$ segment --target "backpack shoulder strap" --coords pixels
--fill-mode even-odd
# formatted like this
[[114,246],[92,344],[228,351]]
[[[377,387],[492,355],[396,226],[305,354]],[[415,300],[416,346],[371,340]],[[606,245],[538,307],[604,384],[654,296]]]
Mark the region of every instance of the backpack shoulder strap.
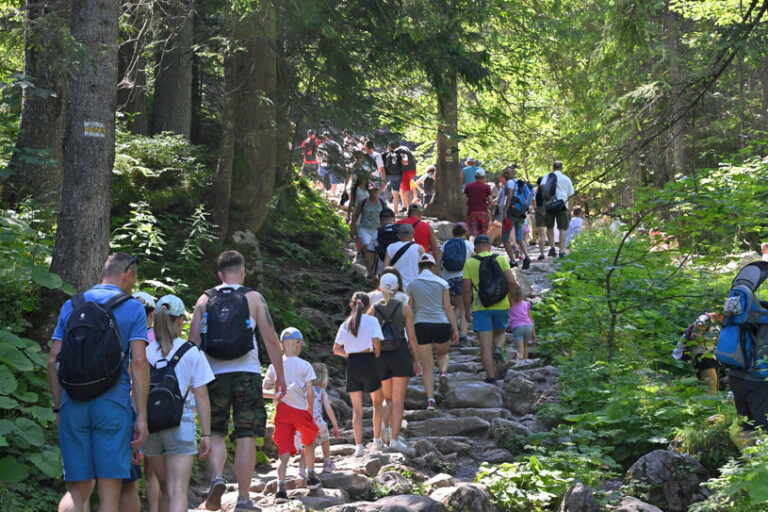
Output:
[[108,311],[133,298],[132,295],[122,292],[121,292],[108,300],[104,305],[104,309]]
[[413,225],[414,231],[416,227],[420,222],[421,224],[421,220],[416,220],[416,221]]
[[73,311],[82,307],[87,303],[84,296],[84,291],[73,296],[71,300],[72,308]]
[[245,295],[250,292],[255,291],[251,288],[243,286],[240,287],[236,289],[237,292],[243,294],[241,295]]
[[187,352],[193,348],[197,348],[197,345],[189,341],[187,341],[179,347],[170,359],[167,366],[174,369],[179,361]]
[[381,204],[382,208],[386,208],[387,207],[386,203],[383,198],[379,197],[379,203]]
[[413,241],[406,244],[397,251],[393,257],[390,262],[390,265],[394,266],[397,261],[405,254],[409,248],[415,244]]
[[218,291],[215,287],[207,290],[203,293],[206,295],[210,298],[214,296],[215,296]]

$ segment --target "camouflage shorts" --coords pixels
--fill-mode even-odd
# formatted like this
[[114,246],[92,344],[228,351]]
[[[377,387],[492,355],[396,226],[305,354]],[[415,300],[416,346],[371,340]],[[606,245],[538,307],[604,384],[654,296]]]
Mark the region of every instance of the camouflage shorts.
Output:
[[232,413],[235,439],[264,436],[267,417],[262,392],[262,380],[260,374],[243,372],[217,374],[215,380],[207,384],[211,409],[211,428],[213,433],[224,436],[229,433],[230,409]]

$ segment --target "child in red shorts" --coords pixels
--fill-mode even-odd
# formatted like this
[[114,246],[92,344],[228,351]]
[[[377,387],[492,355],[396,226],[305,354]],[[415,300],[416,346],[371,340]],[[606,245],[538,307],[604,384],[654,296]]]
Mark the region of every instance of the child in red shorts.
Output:
[[[273,439],[278,448],[278,461],[277,465],[278,481],[278,489],[274,500],[275,504],[288,502],[285,484],[287,466],[290,456],[296,453],[294,438],[297,431],[300,435],[304,448],[304,457],[308,468],[314,468],[314,450],[313,443],[318,432],[318,428],[313,418],[314,393],[312,383],[316,376],[311,364],[298,357],[304,340],[300,330],[288,326],[281,334],[280,339],[283,352],[283,363],[286,385],[286,394],[279,400],[273,392],[276,376],[274,367],[270,365],[263,384],[264,398],[272,398],[278,401],[274,421],[274,430]],[[307,489],[317,489],[321,485],[313,469],[309,469],[306,481]]]

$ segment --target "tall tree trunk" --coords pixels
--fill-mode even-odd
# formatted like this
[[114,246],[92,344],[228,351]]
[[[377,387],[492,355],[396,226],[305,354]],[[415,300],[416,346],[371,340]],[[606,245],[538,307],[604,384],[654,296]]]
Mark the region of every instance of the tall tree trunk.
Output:
[[461,171],[459,159],[458,134],[457,78],[455,74],[443,78],[437,89],[438,116],[439,122],[437,134],[437,159],[435,185],[435,198],[425,210],[425,215],[437,217],[444,220],[455,221],[463,220],[465,216],[464,207],[461,197],[460,175]]
[[761,131],[768,132],[768,56],[764,56],[762,59],[762,65],[760,71],[761,97],[760,95],[761,103],[760,121]]
[[118,22],[120,4],[118,0],[72,0],[71,21],[71,32],[76,44],[85,51],[81,59],[73,65],[70,79],[65,128],[63,166],[65,178],[63,182],[61,206],[51,269],[80,290],[86,289],[99,279],[100,271],[108,253],[112,171],[115,152],[115,128],[117,65]]
[[213,222],[217,225],[220,240],[225,241],[228,235],[229,221],[229,213],[231,201],[232,170],[234,155],[233,97],[236,90],[234,83],[234,54],[230,52],[225,55],[224,65],[225,87],[225,93],[222,111],[221,132],[217,165],[213,188]]
[[686,150],[685,146],[686,124],[684,113],[685,104],[682,96],[683,88],[682,79],[679,22],[674,12],[668,8],[666,17],[669,52],[669,67],[671,90],[672,140],[673,167],[667,178],[672,179],[676,173],[686,173]]
[[194,29],[193,23],[194,5],[193,0],[169,0],[166,24],[168,37],[159,57],[155,84],[154,107],[154,133],[168,131],[180,134],[189,139],[191,132],[192,108],[192,49]]
[[232,55],[231,75],[232,106],[234,135],[231,196],[228,230],[230,234],[236,230],[249,230],[255,234],[259,231],[268,213],[276,176],[276,116],[275,99],[277,92],[277,66],[275,49],[276,25],[274,6],[269,2],[263,2],[255,11],[240,17],[235,23],[233,31],[234,47],[244,49]]
[[70,6],[70,0],[51,0],[47,2],[27,1],[25,48],[25,74],[33,83],[24,89],[20,125],[16,143],[16,150],[9,165],[13,173],[2,193],[9,202],[14,203],[29,195],[42,205],[58,208],[61,192],[62,143],[64,134],[64,120],[67,90],[67,46]]
[[123,42],[119,46],[118,58],[119,62],[118,79],[119,79],[117,100],[118,104],[118,110],[127,117],[126,127],[132,133],[138,135],[149,135],[149,129],[147,115],[146,82],[146,63],[143,55],[144,47],[144,34],[140,33],[125,34]]

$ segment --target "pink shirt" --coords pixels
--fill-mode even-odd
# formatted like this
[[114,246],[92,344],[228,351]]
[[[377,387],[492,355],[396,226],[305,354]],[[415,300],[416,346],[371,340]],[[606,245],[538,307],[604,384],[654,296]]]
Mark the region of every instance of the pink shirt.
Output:
[[509,312],[509,327],[512,328],[523,325],[532,325],[531,318],[528,316],[532,305],[527,301],[521,301],[511,305]]

